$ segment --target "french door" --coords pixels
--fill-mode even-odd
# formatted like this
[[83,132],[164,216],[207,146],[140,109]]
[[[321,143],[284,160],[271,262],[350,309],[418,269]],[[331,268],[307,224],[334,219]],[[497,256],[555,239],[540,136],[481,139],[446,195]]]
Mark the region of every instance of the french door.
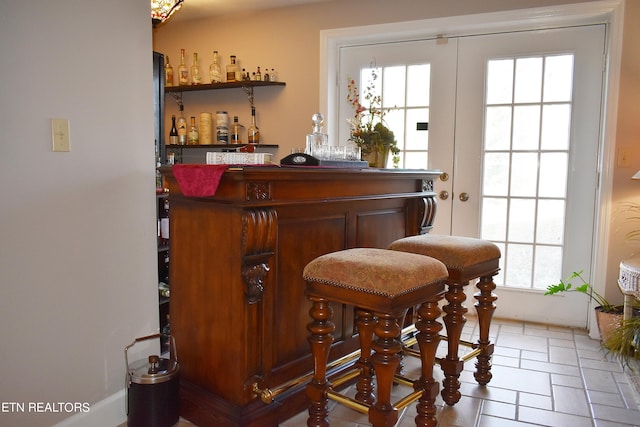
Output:
[[[340,71],[342,82],[348,76],[364,82],[373,67],[381,76],[377,83],[384,107],[388,109],[385,119],[397,138],[402,151],[400,167],[440,169],[444,174],[435,187],[440,196],[434,233],[480,237],[495,242],[502,250],[501,273],[496,278],[499,301],[496,316],[576,326],[587,325],[588,299],[543,296],[546,286],[583,268],[587,277],[591,261],[597,181],[597,156],[599,144],[605,29],[603,25],[347,47],[340,51]],[[353,114],[342,91],[339,118]],[[348,126],[340,124],[341,141],[348,139]]]

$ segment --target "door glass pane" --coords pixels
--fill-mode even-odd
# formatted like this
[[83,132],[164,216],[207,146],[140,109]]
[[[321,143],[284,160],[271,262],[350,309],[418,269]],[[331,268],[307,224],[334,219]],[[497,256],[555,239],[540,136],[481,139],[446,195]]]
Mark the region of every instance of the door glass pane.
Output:
[[566,191],[568,167],[568,152],[552,152],[550,153],[541,153],[540,158],[540,184],[539,197],[551,197],[566,198]]
[[538,203],[536,242],[544,244],[563,245],[564,230],[565,204],[565,200],[554,200],[540,199]]
[[511,199],[509,211],[509,226],[508,239],[510,242],[533,243],[534,237],[535,215],[535,199],[517,199]]
[[416,123],[421,122],[429,122],[429,108],[414,108],[406,110],[406,126],[405,143],[404,150],[428,150],[428,130],[417,130]]
[[484,171],[483,180],[484,195],[489,196],[508,196],[509,176],[509,153],[485,153]]
[[536,250],[536,254],[534,272],[533,289],[544,290],[552,283],[556,283],[558,281],[558,277],[562,277],[562,248],[555,246],[547,246],[539,245]]
[[506,265],[518,266],[518,268],[508,268],[505,275],[506,285],[510,287],[525,288],[531,288],[532,274],[533,268],[532,264],[533,258],[533,245],[513,244],[506,244]]
[[487,107],[485,117],[485,151],[498,150],[509,150],[511,141],[510,137],[511,129],[511,117],[512,107],[497,106],[493,107]]
[[567,150],[569,146],[569,139],[571,119],[571,108],[570,104],[552,104],[543,106],[541,140],[541,148],[544,150]]
[[[487,61],[483,170],[481,237],[490,240],[504,248],[504,286],[541,290],[560,277],[564,247],[566,197],[570,134],[573,55],[551,55],[525,58],[499,59]],[[515,64],[514,78],[509,75],[509,64]],[[514,93],[513,100],[507,100],[508,93]]]
[[482,227],[481,234],[485,239],[501,241],[506,241],[507,209],[507,198],[485,198],[482,208]]
[[429,106],[430,92],[430,83],[431,79],[430,70],[430,64],[422,64],[418,65],[411,65],[407,67],[407,87],[411,89],[407,92],[407,106],[410,107]]
[[545,58],[544,97],[544,102],[566,102],[571,101],[572,97],[574,55],[559,55],[557,56],[549,56]]
[[540,123],[540,106],[538,105],[526,106],[515,106],[514,111],[513,147],[514,150],[534,150],[538,148]]
[[397,108],[405,106],[405,100],[406,66],[396,66],[394,67],[385,67],[384,70],[383,91],[382,98],[383,102],[382,104],[383,108]]
[[[375,96],[380,96],[384,112],[384,121],[388,128],[393,132],[400,150],[398,168],[428,168],[427,162],[429,143],[429,130],[417,130],[417,123],[429,123],[429,104],[431,72],[431,64],[427,64],[399,65],[376,68],[377,77],[372,81],[371,76],[372,68],[361,69],[359,85],[362,99],[367,88]],[[361,102],[364,107],[369,105],[368,99]]]
[[535,197],[536,195],[538,168],[538,157],[537,153],[513,153],[512,155],[510,195],[520,197]]
[[488,105],[510,103],[512,102],[513,84],[513,77],[514,59],[507,59],[505,60],[493,60],[488,62],[487,83],[487,87],[486,102]]
[[540,102],[541,98],[542,76],[542,57],[533,57],[531,58],[521,58],[516,60],[516,70],[515,89],[514,102],[519,103]]

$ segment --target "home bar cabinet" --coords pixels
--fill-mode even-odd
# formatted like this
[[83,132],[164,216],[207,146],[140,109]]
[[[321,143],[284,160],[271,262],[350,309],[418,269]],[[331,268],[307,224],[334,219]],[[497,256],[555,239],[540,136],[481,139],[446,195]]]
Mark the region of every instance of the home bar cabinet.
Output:
[[[405,236],[428,232],[434,220],[436,199],[432,186],[440,171],[377,169],[350,169],[256,166],[225,170],[214,196],[185,196],[172,168],[161,168],[169,183],[171,252],[171,323],[181,369],[181,415],[199,426],[274,426],[304,409],[308,402],[305,394],[306,376],[314,370],[305,327],[310,321],[302,271],[306,264],[322,254],[354,247],[386,248],[392,241]],[[336,327],[330,361],[340,359],[358,349],[353,306],[333,306]],[[345,368],[337,364],[334,373]]]

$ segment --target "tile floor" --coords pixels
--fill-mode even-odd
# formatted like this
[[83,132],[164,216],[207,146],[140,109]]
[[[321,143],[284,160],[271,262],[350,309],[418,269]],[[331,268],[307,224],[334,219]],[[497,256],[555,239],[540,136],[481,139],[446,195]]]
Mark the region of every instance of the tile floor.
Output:
[[[640,426],[640,396],[633,386],[631,376],[624,372],[619,363],[606,355],[598,341],[590,339],[584,330],[494,319],[492,323],[491,339],[496,345],[493,360],[493,380],[485,387],[478,386],[473,377],[473,361],[468,362],[460,378],[462,398],[455,406],[449,407],[439,398],[437,415],[440,427],[457,427],[580,426],[613,427]],[[368,426],[367,416],[330,402],[330,422],[332,427],[349,427]],[[415,403],[402,411],[396,427],[414,427]],[[469,316],[462,339],[473,341],[478,338],[475,317]],[[307,414],[303,412],[282,423],[281,427],[305,427]],[[411,373],[417,365],[415,360],[409,357],[405,363],[407,373]],[[403,396],[408,388],[397,385],[393,392],[398,396]],[[441,380],[441,373],[437,367],[436,373]],[[347,394],[353,395],[353,386]]]

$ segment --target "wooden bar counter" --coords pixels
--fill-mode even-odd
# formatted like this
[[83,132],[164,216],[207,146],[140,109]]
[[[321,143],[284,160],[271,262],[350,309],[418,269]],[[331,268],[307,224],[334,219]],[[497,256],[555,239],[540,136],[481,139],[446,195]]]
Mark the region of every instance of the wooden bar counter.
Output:
[[[222,176],[215,195],[208,197],[189,197],[184,195],[171,168],[161,169],[169,184],[170,213],[171,293],[170,308],[171,330],[176,342],[181,374],[181,415],[199,426],[274,426],[304,409],[307,404],[302,378],[312,372],[313,366],[308,342],[309,304],[304,294],[303,267],[314,258],[326,253],[354,247],[386,248],[392,241],[405,236],[428,232],[435,216],[435,195],[432,184],[440,172],[423,170],[257,167],[229,168]],[[334,306],[335,340],[329,359],[336,360],[358,349],[353,307]],[[261,397],[273,391],[272,403],[264,403]]]

